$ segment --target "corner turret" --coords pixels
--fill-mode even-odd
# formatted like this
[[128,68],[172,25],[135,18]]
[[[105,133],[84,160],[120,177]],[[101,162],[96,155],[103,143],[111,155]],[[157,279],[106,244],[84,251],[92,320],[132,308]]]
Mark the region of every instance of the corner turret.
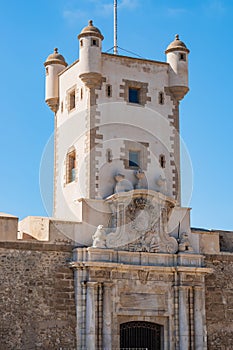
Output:
[[49,55],[46,60],[44,64],[46,71],[46,81],[45,100],[46,102],[53,112],[56,112],[58,108],[59,102],[59,87],[58,76],[61,71],[67,66],[67,64],[64,58],[61,54],[58,53],[58,48],[54,48],[54,53]]
[[188,83],[188,57],[189,51],[185,44],[179,39],[179,35],[177,34],[174,41],[169,44],[165,52],[167,58],[167,62],[170,66],[169,75],[169,86],[172,93],[179,102],[189,90]]
[[89,88],[98,86],[101,82],[102,74],[101,60],[102,42],[104,38],[99,29],[93,26],[92,20],[90,20],[87,27],[84,28],[78,36],[79,41],[80,53],[79,61],[80,67],[80,73],[79,77],[85,84]]

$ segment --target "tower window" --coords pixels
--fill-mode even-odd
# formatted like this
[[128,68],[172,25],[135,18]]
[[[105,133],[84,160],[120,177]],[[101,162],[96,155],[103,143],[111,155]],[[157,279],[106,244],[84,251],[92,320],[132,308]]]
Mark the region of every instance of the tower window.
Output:
[[125,169],[136,169],[147,170],[148,163],[152,162],[151,161],[149,157],[150,154],[149,149],[149,143],[128,140],[124,140],[124,149],[122,146],[121,151],[120,161],[122,159]]
[[66,166],[66,183],[70,183],[74,181],[75,181],[76,177],[76,152],[74,151],[67,153]]
[[131,88],[130,86],[128,93],[129,93],[129,102],[131,103],[135,103],[139,104],[140,103],[139,101],[140,89],[135,88]]
[[165,168],[165,166],[166,162],[165,157],[164,155],[160,155],[159,160],[159,161],[161,168]]
[[97,46],[98,48],[99,44],[99,40],[97,39],[92,39],[91,42],[92,47],[93,46]]
[[164,104],[164,93],[163,92],[159,92],[158,96],[158,100],[159,104],[162,104],[160,105]]
[[140,151],[131,151],[130,149],[129,154],[129,168],[139,168],[140,166],[139,167],[140,155]]
[[107,97],[112,97],[112,86],[108,84],[107,86],[106,84],[106,93]]
[[149,90],[148,87],[149,84],[144,82],[131,80],[122,79],[122,85],[120,85],[120,89],[124,90],[123,91],[119,93],[119,97],[121,97],[128,103],[133,104],[137,104],[141,106],[146,106],[147,102],[151,102],[151,97],[147,95]]
[[112,161],[112,153],[111,149],[107,149],[106,152],[106,158],[108,163],[111,163]]
[[80,40],[80,46],[83,47],[83,40]]
[[186,61],[186,54],[184,53],[179,53],[179,60]]
[[61,112],[63,112],[63,100],[61,103]]
[[73,110],[75,108],[76,102],[76,96],[75,91],[74,89],[71,93],[70,91],[69,98],[69,111]]
[[49,70],[47,66],[46,69],[46,75],[49,75]]
[[82,101],[83,97],[83,89],[81,87],[80,92],[80,98]]

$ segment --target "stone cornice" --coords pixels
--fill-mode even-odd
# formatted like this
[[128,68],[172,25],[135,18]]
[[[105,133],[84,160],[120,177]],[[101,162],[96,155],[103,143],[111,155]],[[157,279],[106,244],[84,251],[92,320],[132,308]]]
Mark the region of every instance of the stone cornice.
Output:
[[113,249],[87,248],[75,248],[74,251],[76,259],[70,263],[70,267],[77,268],[96,268],[132,270],[151,270],[169,273],[179,272],[180,273],[211,273],[213,269],[204,267],[203,261],[205,256],[192,253],[182,253],[174,254],[137,252],[117,251]]
[[70,263],[70,267],[75,268],[83,268],[100,269],[123,270],[127,271],[132,270],[136,270],[136,271],[140,270],[147,271],[154,271],[160,273],[173,273],[177,272],[178,273],[201,274],[208,274],[213,272],[212,268],[200,267],[196,267],[174,266],[158,266],[136,265],[122,264],[110,262],[84,262],[82,263],[74,261]]

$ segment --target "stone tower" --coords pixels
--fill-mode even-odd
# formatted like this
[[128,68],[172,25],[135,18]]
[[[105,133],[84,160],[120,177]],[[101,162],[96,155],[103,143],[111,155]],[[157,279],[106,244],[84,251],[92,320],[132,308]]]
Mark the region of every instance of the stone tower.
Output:
[[[66,65],[64,58],[56,52],[48,57],[45,63],[46,69],[46,101],[55,114],[55,157],[56,169],[54,177],[55,188],[54,199],[54,216],[60,218],[68,220],[81,220],[81,209],[80,198],[93,199],[104,199],[114,193],[116,182],[115,176],[119,173],[125,177],[120,186],[126,186],[127,190],[141,186],[168,195],[180,204],[179,113],[179,103],[188,90],[188,50],[183,42],[177,38],[166,49],[167,63],[102,53],[102,44],[103,36],[98,28],[94,27],[90,20],[88,26],[84,28],[78,36],[80,52],[80,59],[65,69]],[[137,173],[141,173],[139,182]],[[55,61],[53,55],[59,56]]]
[[204,298],[205,274],[210,271],[203,267],[203,258],[199,253],[197,238],[191,234],[189,219],[189,208],[182,208],[180,198],[180,149],[179,126],[179,103],[188,91],[188,49],[178,36],[166,49],[167,62],[162,62],[102,53],[102,32],[90,22],[78,35],[80,58],[68,67],[63,57],[57,51],[46,60],[46,101],[55,114],[54,218],[68,222],[64,234],[71,236],[74,242],[79,243],[79,247],[74,249],[74,258],[71,264],[74,270],[75,280],[77,324],[77,349],[155,348],[162,349],[206,349]]

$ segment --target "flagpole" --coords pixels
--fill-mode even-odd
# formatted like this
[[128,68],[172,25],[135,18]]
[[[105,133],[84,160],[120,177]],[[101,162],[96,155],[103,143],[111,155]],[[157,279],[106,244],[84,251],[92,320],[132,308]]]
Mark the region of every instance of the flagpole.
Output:
[[114,54],[117,55],[118,53],[117,37],[117,0],[114,0]]

